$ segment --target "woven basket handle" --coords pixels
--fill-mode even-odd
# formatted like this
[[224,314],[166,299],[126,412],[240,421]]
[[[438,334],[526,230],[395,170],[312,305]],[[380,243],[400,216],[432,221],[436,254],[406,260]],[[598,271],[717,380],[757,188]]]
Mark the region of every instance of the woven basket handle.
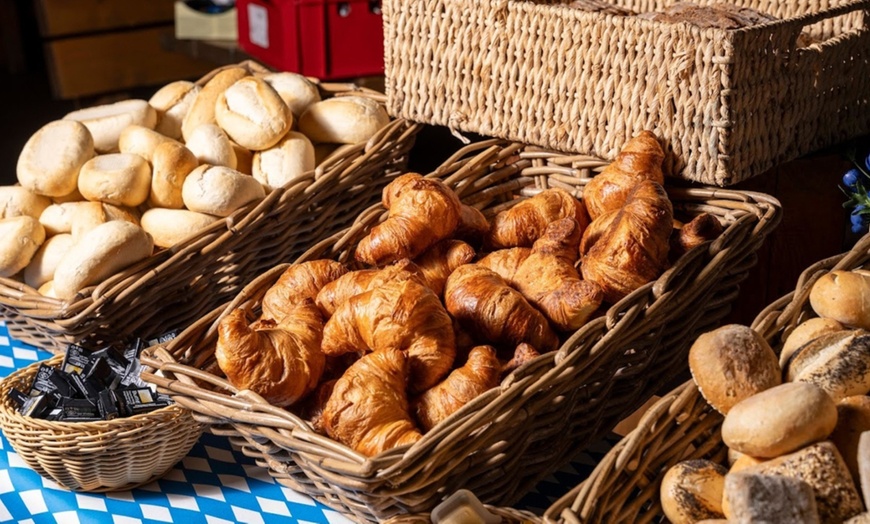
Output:
[[868,34],[868,13],[870,13],[870,0],[855,0],[855,1],[784,20],[764,24],[763,29],[747,28],[737,31],[742,32],[764,31],[768,33],[772,32],[783,37],[791,37],[796,40],[797,35],[805,28],[814,24],[846,15],[858,11],[864,11],[863,21],[849,32],[837,34],[825,41],[815,42],[810,46],[819,46],[831,40],[842,38],[847,35]]

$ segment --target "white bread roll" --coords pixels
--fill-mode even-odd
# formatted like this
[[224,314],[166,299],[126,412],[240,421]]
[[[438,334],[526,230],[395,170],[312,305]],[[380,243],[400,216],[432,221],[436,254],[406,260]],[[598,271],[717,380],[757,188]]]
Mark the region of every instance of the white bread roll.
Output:
[[293,115],[295,119],[298,119],[310,105],[321,100],[320,93],[318,87],[304,76],[293,72],[277,72],[267,74],[262,77],[275,90],[285,103]]
[[38,219],[44,210],[51,205],[51,200],[44,196],[38,195],[23,187],[19,186],[0,186],[0,218],[10,218],[20,216],[29,216]]
[[316,143],[331,143],[354,144],[367,141],[379,130],[389,122],[389,116],[384,108],[377,102],[369,98],[358,96],[347,96],[327,99],[310,105],[300,118],[298,129]]
[[870,330],[870,275],[863,273],[837,270],[824,275],[815,282],[810,293],[810,303],[814,311],[821,317],[834,319],[847,326],[861,328]]
[[154,129],[157,118],[156,110],[143,100],[131,99],[114,103],[87,108],[71,112],[64,116],[63,119],[79,121],[87,127],[93,138],[95,150],[99,153],[107,153],[116,151],[118,147],[118,142],[121,132],[129,125],[135,124]]
[[219,219],[219,217],[182,209],[151,208],[143,214],[141,222],[143,229],[151,235],[156,246],[167,248],[176,244],[199,231]]
[[54,289],[54,285],[53,281],[48,281],[38,288],[38,292],[42,295],[48,297],[54,298],[58,298]]
[[218,96],[215,108],[215,117],[218,124],[233,141],[245,148],[256,151],[267,149],[276,144],[291,128],[293,121],[293,115],[276,91],[263,79],[249,75],[237,81]]
[[667,471],[660,486],[660,497],[663,511],[668,519],[675,524],[692,524],[704,519],[723,517],[721,504],[723,495],[725,478],[727,470],[714,462],[706,460],[688,460],[676,464]]
[[86,202],[72,208],[71,227],[71,234],[75,242],[80,240],[86,233],[98,226],[106,222],[117,220],[125,221],[135,225],[139,225],[139,216],[138,212],[132,209],[124,208],[101,202]]
[[63,299],[70,299],[79,291],[88,286],[100,283],[108,277],[137,262],[150,256],[153,249],[152,239],[142,228],[124,221],[110,221],[98,226],[89,232],[62,258],[55,272],[54,286],[57,297]]
[[224,166],[233,169],[237,167],[237,159],[233,147],[229,138],[221,128],[214,124],[203,124],[190,133],[185,145],[194,155],[200,164],[207,164],[215,166]]
[[152,156],[152,175],[150,193],[148,202],[150,206],[174,209],[179,209],[183,207],[182,188],[185,179],[199,164],[197,158],[188,148],[178,142],[162,144],[155,149]]
[[180,144],[181,143],[146,127],[137,125],[131,125],[124,129],[119,138],[119,152],[124,153],[135,154],[143,158],[148,162],[152,162],[153,151],[160,145],[164,143],[171,142]]
[[89,202],[67,202],[49,205],[38,218],[45,229],[48,235],[67,234],[72,233],[72,226],[74,211],[75,208],[80,206],[89,205]]
[[241,67],[230,67],[219,72],[206,83],[196,95],[182,122],[182,135],[185,143],[189,141],[194,130],[204,124],[215,124],[215,107],[218,96],[227,88],[238,80],[249,75],[248,71]]
[[181,80],[167,84],[152,95],[148,102],[157,111],[157,122],[154,130],[163,135],[176,140],[180,140],[182,136],[182,123],[196,96],[201,89],[199,85],[189,81]]
[[72,247],[74,243],[72,235],[68,234],[59,234],[51,237],[46,240],[34,255],[31,261],[24,270],[24,279],[25,283],[33,288],[38,289],[53,279],[56,268],[62,258]]
[[86,200],[80,192],[77,187],[69,194],[57,197],[52,197],[51,199],[54,204],[64,203],[71,202],[80,202]]
[[88,130],[82,123],[69,120],[58,120],[45,125],[29,138],[19,156],[16,169],[18,180],[22,186],[38,194],[53,197],[61,197],[69,194],[76,190],[79,170],[83,164],[95,155],[93,138]]
[[138,155],[121,153],[97,156],[83,165],[79,175],[79,190],[86,199],[122,206],[135,207],[145,202],[149,196],[151,179],[151,170],[147,161]]
[[247,175],[252,175],[253,171],[253,159],[254,153],[231,140],[230,143],[236,157],[236,165],[235,169]]
[[182,194],[185,205],[189,210],[222,217],[228,216],[234,211],[251,202],[264,198],[265,191],[261,184],[252,177],[222,166],[201,165],[189,174],[183,185]]
[[281,187],[291,181],[299,178],[306,172],[314,169],[315,165],[314,148],[309,139],[302,133],[290,131],[281,141],[272,148],[255,153],[253,163],[253,177],[269,189]]
[[820,317],[815,317],[807,320],[798,325],[788,336],[784,343],[780,356],[780,365],[785,369],[786,364],[792,355],[799,347],[824,334],[845,330],[845,327],[841,323],[833,319],[829,319]]
[[37,219],[30,216],[18,216],[9,218],[0,219],[0,277],[10,277],[15,275],[26,267],[46,238],[45,231]]

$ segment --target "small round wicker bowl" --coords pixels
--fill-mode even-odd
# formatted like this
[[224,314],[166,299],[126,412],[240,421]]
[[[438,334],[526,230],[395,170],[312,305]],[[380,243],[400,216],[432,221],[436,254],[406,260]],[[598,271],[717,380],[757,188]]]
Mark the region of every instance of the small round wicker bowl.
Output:
[[[22,460],[40,474],[71,490],[92,492],[121,491],[145,484],[161,477],[190,451],[202,433],[204,427],[194,420],[189,411],[174,404],[148,413],[106,421],[82,422],[58,422],[26,417],[20,414],[8,395],[11,388],[27,391],[41,363],[36,363],[11,374],[0,382],[0,428]],[[42,363],[56,367],[62,363],[63,355],[58,355]]]

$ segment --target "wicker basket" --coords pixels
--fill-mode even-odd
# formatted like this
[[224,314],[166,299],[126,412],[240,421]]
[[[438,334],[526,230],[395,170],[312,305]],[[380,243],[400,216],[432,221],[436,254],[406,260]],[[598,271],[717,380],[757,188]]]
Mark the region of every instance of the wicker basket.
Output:
[[[689,381],[664,396],[644,416],[637,427],[614,447],[599,464],[588,479],[549,508],[545,515],[545,522],[593,523],[628,522],[642,523],[660,520],[663,515],[659,498],[659,487],[666,470],[681,460],[704,458],[723,463],[728,452],[721,438],[722,416],[708,405],[693,382]],[[833,270],[851,270],[870,264],[870,235],[865,235],[850,252],[818,262],[806,269],[799,278],[795,290],[772,303],[757,316],[752,325],[753,329],[766,338],[777,351],[794,328],[805,320],[815,316],[809,303],[809,293],[814,283],[822,276]]]
[[[315,170],[269,193],[264,200],[251,204],[212,224],[178,244],[116,274],[96,286],[86,288],[67,302],[43,296],[22,282],[8,278],[0,278],[0,312],[14,338],[56,353],[63,351],[67,344],[88,337],[117,339],[132,335],[145,338],[186,326],[234,296],[255,277],[276,264],[293,260],[312,244],[347,227],[358,213],[380,199],[381,188],[406,167],[407,157],[420,126],[398,119],[391,122],[366,143],[341,147]],[[324,97],[351,93],[385,101],[384,95],[349,84],[324,84],[318,84]],[[251,61],[240,64],[255,72],[267,71],[261,66]],[[198,80],[202,84],[212,77],[219,69]]]
[[[213,365],[217,321],[241,303],[254,308],[287,265],[278,266],[251,283],[233,302],[208,314],[181,334],[160,354],[144,362],[163,371],[166,377],[147,377],[217,432],[229,436],[282,483],[359,520],[381,520],[397,514],[430,511],[443,497],[465,487],[487,502],[506,506],[524,494],[542,478],[610,429],[656,391],[674,374],[685,368],[689,338],[717,324],[727,312],[764,239],[780,220],[779,202],[763,194],[710,189],[674,189],[671,194],[676,209],[693,215],[705,210],[726,220],[726,232],[718,239],[690,252],[660,278],[626,297],[607,312],[571,335],[559,350],[537,358],[430,431],[414,446],[397,448],[368,459],[348,448],[310,430],[307,424],[285,410],[270,406],[249,392],[240,392],[222,379],[204,371]],[[464,202],[477,206],[490,215],[548,187],[562,187],[579,196],[593,171],[606,163],[600,159],[547,152],[490,139],[459,151],[430,176],[439,177],[456,190]],[[363,212],[351,228],[312,247],[299,260],[322,258],[348,260],[356,243],[386,214],[378,204]]]
[[[686,24],[668,24],[639,18],[591,13],[564,6],[570,0],[384,0],[386,88],[391,115],[555,149],[612,158],[628,138],[648,128],[673,146],[667,161],[668,172],[696,181],[725,187],[819,148],[870,132],[870,98],[870,30],[867,17],[870,0],[775,1],[769,0],[732,0],[733,4],[768,12],[782,21],[739,30],[702,29]],[[658,11],[673,0],[612,0],[636,12]],[[803,29],[818,42],[801,48],[796,40]],[[704,5],[715,0],[695,0]]]
[[27,417],[20,414],[8,395],[12,387],[27,392],[41,364],[57,367],[63,362],[63,355],[56,355],[47,361],[36,363],[13,373],[0,382],[0,428],[14,449],[26,464],[42,475],[71,490],[94,492],[127,490],[160,478],[190,451],[201,435],[203,426],[192,417],[190,412],[174,404],[151,412],[107,421],[83,422],[57,422]]

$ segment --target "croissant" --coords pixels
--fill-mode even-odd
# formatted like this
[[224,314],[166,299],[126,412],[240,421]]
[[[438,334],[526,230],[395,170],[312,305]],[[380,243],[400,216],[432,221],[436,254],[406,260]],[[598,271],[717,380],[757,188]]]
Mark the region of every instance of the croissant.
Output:
[[565,190],[557,188],[553,188],[544,191],[533,197],[519,203],[507,210],[500,212],[494,217],[486,245],[492,250],[513,247],[530,247],[543,233],[549,223],[563,218],[572,217],[579,223],[582,231],[589,223],[589,218],[584,203],[576,199]]
[[530,304],[520,293],[509,286],[506,281],[493,271],[476,264],[467,264],[456,269],[450,276],[445,287],[445,303],[450,314],[466,329],[482,341],[496,346],[513,348],[524,341],[546,352],[558,348],[559,340],[542,314]]
[[352,297],[363,293],[390,281],[413,279],[424,285],[429,285],[422,269],[408,259],[404,259],[381,269],[372,269],[355,271],[348,273],[325,285],[317,295],[316,302],[324,314],[329,318],[338,307]]
[[382,200],[384,206],[389,210],[388,217],[384,222],[372,228],[369,234],[358,243],[355,254],[356,260],[374,266],[379,266],[405,258],[412,259],[439,241],[449,237],[455,230],[460,221],[461,204],[456,194],[439,180],[425,178],[415,173],[409,173],[399,177],[385,187]]
[[723,231],[723,226],[716,217],[708,213],[701,213],[695,217],[689,222],[681,227],[673,229],[670,239],[670,247],[669,258],[672,263],[679,259],[681,256],[693,248],[707,241],[717,238]]
[[338,379],[332,379],[321,382],[311,394],[307,396],[301,404],[297,408],[301,417],[307,421],[315,432],[322,434],[326,433],[323,422],[323,412]]
[[522,343],[517,346],[513,356],[511,359],[502,365],[501,370],[502,376],[506,376],[524,364],[540,356],[540,353],[535,348],[528,344]]
[[373,456],[394,447],[413,443],[421,439],[422,435],[411,419],[406,392],[406,383],[408,379],[408,359],[402,351],[391,347],[364,356],[350,367],[336,382],[322,413],[321,422],[328,436],[367,456]]
[[642,180],[651,180],[661,185],[665,184],[662,169],[662,163],[665,156],[661,146],[654,134],[648,131],[642,131],[627,142],[613,161],[598,175],[593,178],[583,189],[583,198],[592,221],[610,211],[618,210],[625,203],[627,195],[635,184]]
[[460,212],[460,219],[459,224],[453,234],[453,238],[466,242],[471,245],[479,247],[481,246],[490,230],[490,225],[482,212],[473,207],[462,204]]
[[434,291],[438,296],[442,296],[444,286],[449,275],[458,267],[472,261],[476,254],[474,249],[463,241],[447,239],[440,242],[431,247],[413,261],[422,273],[428,287]]
[[322,350],[328,355],[338,355],[350,352],[380,351],[389,348],[395,348],[406,351],[409,355],[411,381],[409,386],[412,392],[424,391],[437,383],[451,370],[456,352],[455,337],[452,327],[452,321],[434,292],[414,279],[391,281],[351,298],[337,309],[324,327]]
[[288,305],[298,303],[306,299],[314,299],[323,286],[347,273],[347,269],[339,262],[324,259],[305,262],[292,265],[284,271],[276,282],[264,295],[262,302],[263,318],[281,319]]
[[489,346],[478,346],[472,349],[465,364],[461,367],[452,371],[448,377],[438,384],[420,395],[413,403],[412,410],[420,426],[426,432],[481,394],[499,384],[500,378],[501,366],[494,349]]
[[581,257],[585,256],[602,235],[608,228],[617,214],[619,209],[602,214],[593,220],[583,233],[581,240],[579,252]]
[[311,300],[307,300],[297,304],[291,304],[280,322],[270,319],[261,319],[249,325],[243,309],[236,309],[220,320],[215,355],[218,365],[232,385],[240,389],[249,389],[259,394],[270,403],[277,406],[285,406],[293,404],[316,387],[324,369],[325,357],[320,349],[323,325],[319,312]]
[[582,260],[581,271],[584,279],[598,283],[604,291],[604,301],[615,303],[636,289],[658,277],[666,265],[673,217],[672,205],[661,185],[651,181],[642,181],[636,185],[629,195],[625,205],[617,214],[608,228]]

